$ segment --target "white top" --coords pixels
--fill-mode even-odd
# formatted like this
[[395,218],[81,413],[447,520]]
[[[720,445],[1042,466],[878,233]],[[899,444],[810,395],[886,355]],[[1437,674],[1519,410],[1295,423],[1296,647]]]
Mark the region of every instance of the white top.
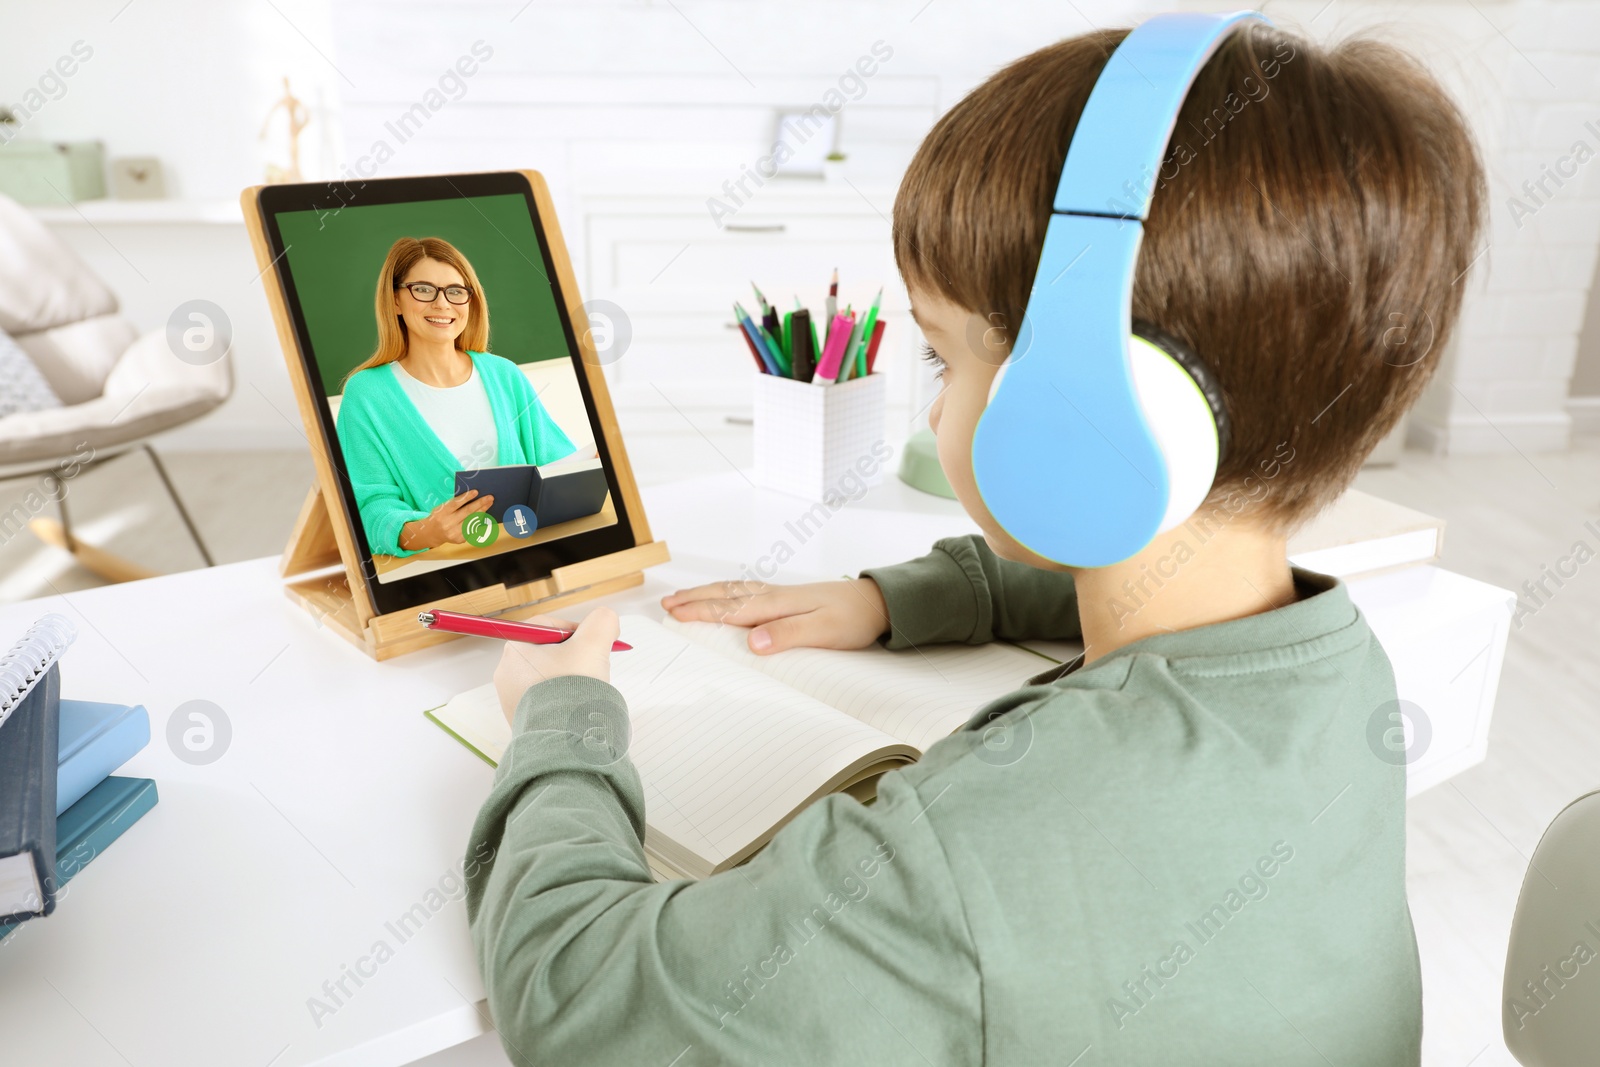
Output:
[[412,377],[400,361],[392,364],[396,379],[424,420],[465,470],[496,465],[498,453],[498,437],[487,392],[474,364],[465,382],[453,387],[434,387]]

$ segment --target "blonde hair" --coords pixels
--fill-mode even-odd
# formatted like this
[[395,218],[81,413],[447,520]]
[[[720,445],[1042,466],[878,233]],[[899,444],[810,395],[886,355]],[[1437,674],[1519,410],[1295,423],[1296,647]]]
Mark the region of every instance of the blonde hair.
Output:
[[470,309],[467,326],[455,340],[455,347],[462,351],[487,351],[489,335],[488,310],[478,278],[469,261],[449,241],[436,237],[401,237],[394,242],[386,255],[377,283],[375,298],[378,343],[374,353],[351,370],[344,378],[344,383],[361,371],[400,360],[408,351],[408,332],[403,320],[394,309],[394,299],[400,282],[416,263],[426,258],[445,263],[455,268],[462,276],[473,295],[466,306]]

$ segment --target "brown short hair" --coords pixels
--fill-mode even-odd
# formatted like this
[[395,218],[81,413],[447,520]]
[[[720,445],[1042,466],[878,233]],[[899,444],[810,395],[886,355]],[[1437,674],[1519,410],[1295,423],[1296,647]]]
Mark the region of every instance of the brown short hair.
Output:
[[[1226,398],[1233,436],[1213,489],[1212,502],[1238,490],[1286,440],[1294,455],[1261,499],[1259,517],[1282,530],[1298,525],[1343,492],[1370,451],[1413,403],[1437,366],[1460,309],[1463,276],[1478,255],[1486,190],[1479,155],[1460,111],[1418,62],[1389,45],[1358,38],[1325,50],[1268,25],[1235,31],[1200,72],[1181,110],[1153,194],[1134,282],[1133,314],[1184,341],[1216,371]],[[1062,41],[1012,62],[970,93],[936,123],[907,169],[894,208],[894,253],[906,283],[1004,323],[1021,323],[1062,164],[1084,103],[1109,55],[1129,30],[1103,30]]]

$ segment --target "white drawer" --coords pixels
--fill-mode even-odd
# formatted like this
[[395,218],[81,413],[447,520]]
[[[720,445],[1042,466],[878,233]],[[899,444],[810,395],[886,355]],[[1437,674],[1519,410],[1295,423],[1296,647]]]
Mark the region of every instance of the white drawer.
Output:
[[754,363],[738,331],[727,325],[732,321],[731,309],[722,313],[656,312],[634,318],[634,338],[625,354],[611,368],[611,382],[620,402],[647,407],[748,407]]
[[649,305],[666,300],[688,300],[699,309],[753,301],[750,285],[752,278],[778,306],[791,307],[796,294],[808,301],[823,295],[832,272],[836,267],[846,288],[868,301],[879,285],[890,285],[895,279],[889,223],[874,214],[836,216],[772,215],[740,215],[719,229],[703,214],[666,216],[602,216],[589,219],[588,294],[616,300],[625,293]]
[[627,312],[633,336],[627,353],[607,371],[620,405],[656,407],[748,407],[754,363],[733,321],[732,304],[737,301],[754,316],[760,310],[750,285],[753,280],[780,312],[794,309],[796,296],[821,322],[829,277],[837,267],[841,280],[839,308],[851,304],[863,314],[881,285],[885,290],[880,312],[903,337],[909,326],[907,302],[894,267],[889,223],[864,202],[858,211],[839,211],[837,200],[825,205],[801,205],[791,210],[758,212],[751,206],[717,228],[702,207],[679,200],[663,211],[593,211],[585,218],[586,298],[612,300]]

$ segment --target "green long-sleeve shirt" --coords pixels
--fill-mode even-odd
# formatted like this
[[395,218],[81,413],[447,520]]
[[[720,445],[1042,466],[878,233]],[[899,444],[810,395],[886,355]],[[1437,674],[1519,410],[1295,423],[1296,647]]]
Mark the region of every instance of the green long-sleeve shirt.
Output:
[[[399,556],[417,554],[399,547],[399,536],[406,523],[427,517],[434,508],[455,495],[455,475],[461,466],[404,392],[391,363],[356,372],[345,385],[335,428],[371,552]],[[497,441],[496,465],[550,463],[573,453],[576,446],[548,413],[517,363],[486,352],[468,351],[489,400]]]
[[[1384,1067],[1420,1062],[1420,974],[1404,886],[1404,766],[1368,737],[1396,693],[1387,657],[1339,582],[1297,570],[1298,602],[1256,616],[1137,641],[1077,670],[1053,671],[990,704],[912,767],[883,776],[873,805],[834,795],[800,813],[747,866],[697,882],[652,883],[641,848],[646,798],[627,758],[602,766],[565,726],[581,720],[613,740],[627,737],[626,706],[613,686],[585,677],[556,678],[528,689],[516,712],[513,737],[472,835],[469,888],[468,913],[496,1025],[514,1062],[569,1065],[942,1064]],[[1071,579],[995,558],[979,538],[955,538],[913,563],[870,570],[889,604],[892,647],[1075,635],[1077,611]]]

